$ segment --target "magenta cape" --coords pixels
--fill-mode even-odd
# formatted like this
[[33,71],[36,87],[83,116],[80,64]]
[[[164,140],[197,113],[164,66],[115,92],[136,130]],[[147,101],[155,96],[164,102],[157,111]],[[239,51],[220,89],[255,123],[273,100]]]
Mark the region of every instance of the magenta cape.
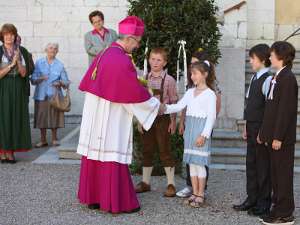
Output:
[[[104,51],[103,55],[101,56],[101,53],[96,57],[84,76],[78,88],[82,91],[88,92],[112,102],[121,103],[138,103],[147,101],[150,97],[149,93],[139,82],[137,78],[137,73],[131,59],[120,45],[116,43],[112,43],[110,47]],[[94,70],[97,65],[99,57],[101,58],[97,68],[97,73],[95,81],[91,78]]]

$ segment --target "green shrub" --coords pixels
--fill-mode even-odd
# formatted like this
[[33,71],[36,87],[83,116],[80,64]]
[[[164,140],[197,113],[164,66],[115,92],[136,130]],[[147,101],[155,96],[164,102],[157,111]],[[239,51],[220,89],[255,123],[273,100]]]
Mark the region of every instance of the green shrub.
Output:
[[169,52],[169,62],[167,66],[169,74],[174,75],[176,70],[177,55],[179,46],[178,41],[182,39],[186,41],[187,58],[189,63],[191,56],[191,54],[201,47],[209,53],[213,62],[217,62],[217,60],[220,56],[220,52],[218,48],[218,43],[220,39],[221,35],[217,25],[217,20],[215,16],[217,9],[214,0],[132,0],[128,0],[129,4],[129,9],[128,14],[141,17],[145,23],[145,33],[141,43],[141,46],[133,56],[137,66],[143,68],[144,52],[147,39],[149,48],[158,47],[163,47]]

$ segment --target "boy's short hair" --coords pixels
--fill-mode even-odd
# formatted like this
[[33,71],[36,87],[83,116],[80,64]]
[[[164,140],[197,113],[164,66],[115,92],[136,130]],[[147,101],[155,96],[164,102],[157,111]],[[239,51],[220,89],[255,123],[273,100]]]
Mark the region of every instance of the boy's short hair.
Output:
[[158,47],[157,48],[153,48],[150,53],[150,55],[153,54],[158,54],[162,55],[163,58],[167,63],[168,59],[168,54],[167,52],[164,48]]
[[294,60],[296,51],[293,45],[288,42],[284,41],[277,41],[271,45],[271,52],[274,52],[276,55],[278,59],[283,61],[283,66],[288,66],[291,68],[292,68],[293,60]]
[[270,47],[266,44],[260,44],[256,45],[250,49],[249,54],[250,57],[254,57],[254,55],[262,62],[264,62],[264,64],[266,67],[270,67],[271,63],[270,58]]
[[102,20],[104,21],[104,15],[101,11],[97,10],[94,11],[89,14],[89,20],[91,24],[92,22],[92,18],[96,16],[99,16],[101,19]]

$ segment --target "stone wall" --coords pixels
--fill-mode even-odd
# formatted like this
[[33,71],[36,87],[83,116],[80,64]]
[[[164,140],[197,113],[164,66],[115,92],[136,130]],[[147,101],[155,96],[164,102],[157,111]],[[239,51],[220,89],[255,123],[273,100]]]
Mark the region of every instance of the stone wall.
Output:
[[[275,39],[278,40],[282,40],[289,36],[292,33],[297,29],[300,28],[300,6],[299,1],[291,0],[276,0],[276,4],[275,7],[276,11],[275,22]],[[300,48],[300,36],[299,35],[293,37],[288,40],[290,42],[299,50]]]
[[[57,58],[63,62],[65,66],[71,81],[72,109],[69,114],[81,114],[82,109],[83,95],[78,91],[77,86],[87,67],[88,61],[83,44],[83,37],[86,32],[92,29],[88,19],[88,14],[95,9],[101,10],[105,16],[105,25],[110,28],[117,29],[117,24],[127,13],[126,0],[8,0],[0,0],[0,25],[7,22],[15,24],[22,39],[22,43],[28,50],[32,52],[35,60],[45,55],[44,48],[48,42],[58,42],[60,46],[59,52]],[[30,111],[33,112],[33,100],[30,103]]]
[[[76,115],[80,115],[82,110],[83,94],[79,92],[77,88],[80,81],[87,68],[87,57],[83,45],[83,37],[86,32],[92,29],[92,27],[88,20],[88,14],[97,8],[105,13],[105,25],[110,28],[116,29],[118,21],[127,15],[127,0],[9,0],[0,0],[0,25],[7,22],[14,23],[17,27],[22,38],[23,45],[31,51],[36,59],[45,55],[44,50],[45,45],[49,42],[58,42],[60,45],[60,50],[57,56],[64,64],[71,80],[72,110],[69,114]],[[241,2],[241,0],[216,0],[219,10],[220,16],[224,18],[224,26],[220,25],[220,29],[223,35],[220,44],[222,54],[222,58],[217,68],[217,76],[219,80],[222,91],[222,109],[219,121],[217,126],[221,128],[234,128],[236,118],[241,120],[244,103],[245,49],[261,42],[265,42],[270,44],[275,40],[281,39],[291,33],[299,23],[299,17],[294,21],[290,21],[284,16],[283,12],[287,11],[285,4],[286,0],[249,0],[240,8],[224,14],[225,10]],[[291,39],[299,50],[299,37]],[[30,101],[30,111],[33,112],[33,101]],[[291,2],[294,0],[287,0]]]
[[219,128],[232,130],[236,130],[237,128],[236,120],[240,120],[243,119],[244,104],[245,82],[245,48],[221,48],[222,57],[219,63],[216,68],[216,72],[219,83],[221,88],[222,94],[222,105],[220,113],[216,124],[216,128]]

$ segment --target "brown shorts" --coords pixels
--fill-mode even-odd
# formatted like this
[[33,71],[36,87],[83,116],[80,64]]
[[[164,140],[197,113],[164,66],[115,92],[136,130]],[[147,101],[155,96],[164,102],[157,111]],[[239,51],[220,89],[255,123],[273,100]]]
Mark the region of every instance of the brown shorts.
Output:
[[170,132],[169,134],[168,129],[170,122],[170,115],[164,115],[162,116],[158,116],[155,120],[150,130],[144,132],[141,136],[143,147],[143,167],[149,167],[153,166],[153,160],[155,152],[157,148],[156,149],[156,145],[158,148],[160,159],[164,167],[175,167],[175,161],[171,151],[171,145]]

